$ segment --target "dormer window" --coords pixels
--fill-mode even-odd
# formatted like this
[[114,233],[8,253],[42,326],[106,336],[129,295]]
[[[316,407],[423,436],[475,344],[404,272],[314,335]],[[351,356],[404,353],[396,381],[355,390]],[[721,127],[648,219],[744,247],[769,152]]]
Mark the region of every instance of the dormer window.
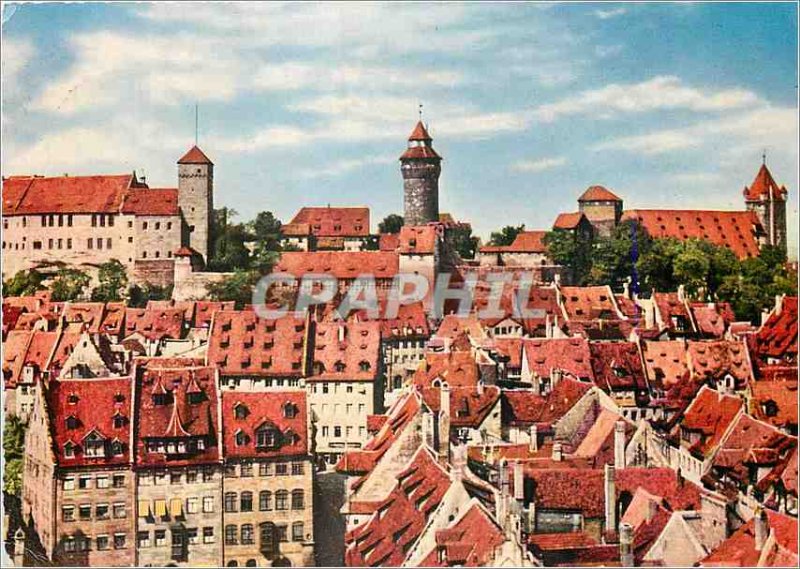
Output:
[[288,402],[283,405],[283,413],[285,418],[292,418],[296,417],[298,409],[293,403]]
[[319,361],[315,361],[313,365],[313,374],[316,375],[320,375],[324,373],[325,373],[326,369],[324,364],[323,363]]
[[187,394],[187,396],[189,403],[194,405],[202,403],[205,399],[205,394],[202,390],[193,392]]
[[361,361],[359,364],[359,368],[361,372],[366,372],[370,371],[371,367],[370,363],[366,361]]
[[125,399],[124,395],[120,393],[116,393],[114,397],[114,402],[117,403],[123,403]]
[[334,368],[336,372],[344,372],[345,368],[345,364],[341,361],[337,361],[334,365]]
[[240,447],[246,445],[248,441],[248,437],[247,436],[243,431],[239,430],[235,435],[235,442],[236,446]]
[[68,430],[72,430],[77,429],[79,425],[79,421],[78,420],[74,415],[71,415],[66,418],[65,423],[66,423],[66,427]]
[[260,448],[276,448],[278,445],[278,434],[275,429],[268,427],[260,428],[256,433],[256,446]]
[[111,444],[111,454],[114,456],[118,456],[122,455],[124,451],[122,442],[118,440],[114,440]]
[[234,415],[235,419],[241,420],[246,418],[249,413],[248,408],[244,404],[238,403],[234,406]]
[[118,413],[114,415],[113,420],[113,425],[115,429],[120,429],[124,427],[126,422],[126,419],[122,414]]
[[65,458],[74,458],[76,450],[76,446],[72,443],[71,442],[67,442],[64,446],[64,454]]
[[168,405],[172,399],[172,395],[168,391],[164,393],[154,393],[152,397],[153,399],[153,404],[157,406],[161,406]]
[[73,393],[68,396],[68,403],[72,405],[78,404],[79,398],[77,395]]
[[88,457],[101,457],[105,456],[105,440],[95,432],[88,435],[85,441],[85,455]]
[[625,368],[616,366],[616,367],[611,368],[613,369],[614,376],[619,378],[626,377],[630,374],[628,372]]
[[762,405],[763,413],[768,417],[775,417],[778,413],[778,407],[774,400],[766,400]]

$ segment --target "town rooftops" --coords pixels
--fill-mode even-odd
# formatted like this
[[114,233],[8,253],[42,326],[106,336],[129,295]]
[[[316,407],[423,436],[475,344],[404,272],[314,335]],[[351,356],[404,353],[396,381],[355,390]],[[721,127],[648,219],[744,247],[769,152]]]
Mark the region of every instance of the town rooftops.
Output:
[[741,399],[736,396],[724,394],[711,389],[703,385],[682,416],[680,421],[673,431],[674,440],[678,439],[681,429],[700,434],[699,439],[692,443],[690,449],[693,453],[706,458],[710,457],[720,444],[728,428],[734,421],[741,411],[743,404]]
[[125,214],[156,216],[175,216],[179,214],[178,197],[178,190],[175,188],[151,189],[145,188],[137,188],[128,190],[123,204],[121,212]]
[[398,245],[396,249],[399,253],[408,255],[411,254],[419,255],[428,254],[434,254],[438,237],[436,227],[431,225],[427,226],[403,226],[400,231],[398,238]]
[[523,231],[518,233],[514,240],[510,245],[502,246],[487,245],[480,248],[480,253],[546,253],[547,248],[544,242],[544,236],[548,233],[545,231]]
[[705,558],[698,563],[700,567],[748,567],[765,566],[788,567],[798,565],[798,524],[797,519],[771,510],[763,510],[766,517],[766,530],[775,538],[771,548],[756,547],[755,517],[743,525],[724,541]]
[[700,379],[720,379],[727,375],[733,376],[737,388],[742,389],[748,385],[753,379],[753,371],[749,360],[745,343],[741,341],[725,340],[714,340],[710,341],[688,341],[687,346],[689,367],[693,377]]
[[787,189],[783,186],[778,186],[766,165],[762,164],[752,183],[749,187],[745,187],[743,193],[746,201],[759,201],[771,199],[781,201],[786,200],[787,194]]
[[287,273],[299,278],[306,274],[312,273],[329,275],[339,279],[354,279],[361,275],[370,274],[379,279],[391,279],[399,272],[399,259],[397,253],[378,251],[317,251],[315,252],[284,252],[274,270],[275,273]]
[[427,567],[448,567],[457,566],[474,567],[491,566],[495,550],[503,544],[506,539],[503,530],[481,504],[476,500],[470,507],[463,511],[446,527],[435,532],[435,545],[419,565]]
[[606,391],[629,390],[642,391],[647,389],[647,384],[642,363],[637,345],[631,342],[590,342],[591,362],[594,382],[597,386]]
[[365,237],[369,235],[370,229],[370,211],[368,207],[303,207],[286,226],[281,229],[285,235],[304,235],[311,234],[317,237]]
[[786,359],[793,361],[796,366],[798,349],[798,296],[787,296],[782,299],[779,310],[773,310],[756,334],[754,350],[758,356],[763,358]]
[[592,185],[578,198],[578,202],[610,201],[622,202],[622,199],[604,187],[599,185]]
[[335,380],[362,381],[372,381],[377,377],[379,370],[380,346],[380,324],[376,321],[353,323],[331,322],[317,323],[314,328],[313,353],[310,357],[313,361],[312,366],[312,374],[307,381],[331,381]]
[[540,377],[549,378],[553,369],[560,370],[578,378],[590,380],[594,377],[588,341],[582,338],[554,338],[550,339],[535,339],[524,341],[524,356],[530,373]]
[[[478,429],[495,406],[500,396],[500,389],[495,386],[486,386],[481,388],[473,387],[454,387],[449,390],[450,408],[450,422],[451,428],[469,428]],[[439,412],[441,408],[441,389],[434,387],[421,389],[422,395],[426,405],[432,412]]]
[[211,160],[209,159],[199,147],[195,145],[185,154],[178,160],[177,164],[213,164]]
[[623,220],[633,220],[639,223],[652,238],[673,238],[679,240],[686,240],[692,238],[706,240],[716,245],[728,247],[739,259],[758,256],[759,248],[757,237],[763,230],[754,212],[744,211],[673,210],[659,209],[634,209],[623,212]]
[[502,404],[503,422],[511,426],[522,427],[528,427],[534,424],[550,424],[558,420],[572,408],[591,388],[591,384],[566,378],[558,382],[552,390],[544,397],[529,390],[504,390],[502,394]]
[[561,301],[568,319],[581,321],[598,319],[613,320],[622,318],[616,305],[614,296],[609,286],[591,286],[583,287],[565,286],[560,288],[561,294]]
[[408,140],[409,144],[408,148],[400,158],[400,160],[411,159],[428,159],[441,160],[441,158],[433,149],[431,145],[432,139],[422,121],[419,121],[410,135]]
[[581,224],[582,219],[585,219],[585,215],[581,212],[572,212],[568,213],[560,213],[557,217],[553,224],[553,229],[574,230]]

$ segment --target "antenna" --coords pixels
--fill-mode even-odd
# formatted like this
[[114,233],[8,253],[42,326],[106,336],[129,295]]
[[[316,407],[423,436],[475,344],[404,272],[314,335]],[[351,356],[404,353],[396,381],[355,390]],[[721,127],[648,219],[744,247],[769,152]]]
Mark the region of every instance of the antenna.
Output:
[[421,103],[418,104],[418,109],[419,121],[422,122],[423,116],[423,104]]
[[195,107],[195,146],[197,146],[198,142],[198,136],[199,114],[198,105],[196,102]]
[[764,149],[762,153],[762,165],[765,165],[766,163],[766,149]]

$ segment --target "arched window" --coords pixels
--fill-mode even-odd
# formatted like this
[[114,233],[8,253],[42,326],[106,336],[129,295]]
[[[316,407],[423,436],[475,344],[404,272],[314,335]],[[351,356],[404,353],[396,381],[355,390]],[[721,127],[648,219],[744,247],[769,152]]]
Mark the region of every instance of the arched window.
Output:
[[259,495],[259,511],[268,511],[272,509],[272,493],[269,491],[261,491]]
[[251,491],[246,491],[241,493],[240,500],[240,512],[248,512],[252,511],[253,505],[253,495]]
[[238,544],[237,526],[232,524],[225,526],[225,545],[234,545]]
[[326,369],[324,364],[320,361],[315,361],[312,367],[314,376],[315,375],[319,375],[325,373]]
[[247,435],[242,431],[238,431],[235,436],[235,442],[236,446],[245,446],[247,443]]
[[236,560],[232,560],[227,563],[227,567],[238,567],[238,563]]
[[302,510],[304,507],[304,491],[301,489],[296,489],[292,491],[291,498],[291,508],[294,510]]
[[270,522],[265,522],[260,525],[260,550],[267,559],[273,558],[276,552],[275,527],[274,523]]
[[245,566],[248,567],[256,567],[257,565],[256,560],[254,559],[249,559],[248,561],[247,559]]
[[240,538],[241,544],[246,545],[250,545],[254,543],[254,533],[252,524],[243,524],[241,527]]
[[276,430],[274,428],[266,427],[261,427],[256,433],[256,443],[258,447],[267,448],[273,448],[278,446],[278,439]]
[[297,407],[293,403],[287,402],[283,408],[284,418],[294,418],[297,414]]
[[284,490],[280,490],[275,493],[275,510],[288,510],[288,491]]

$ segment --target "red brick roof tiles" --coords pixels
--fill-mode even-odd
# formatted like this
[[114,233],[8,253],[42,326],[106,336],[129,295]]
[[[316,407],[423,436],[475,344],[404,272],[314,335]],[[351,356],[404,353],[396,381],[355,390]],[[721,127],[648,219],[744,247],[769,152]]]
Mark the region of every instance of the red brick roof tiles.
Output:
[[372,435],[376,434],[381,429],[388,419],[388,415],[367,415],[367,431]]
[[437,387],[441,384],[447,384],[450,388],[459,387],[476,387],[479,380],[479,372],[477,364],[470,352],[438,352],[436,353],[427,353],[424,361],[414,374],[413,382],[415,386],[422,388]]
[[178,160],[177,164],[213,164],[211,161],[203,152],[199,147],[195,145],[185,154]]
[[[118,465],[129,463],[131,459],[130,446],[131,378],[61,380],[52,382],[46,393],[55,456],[59,464],[64,467],[79,466]],[[96,457],[87,452],[86,438],[93,434],[103,440],[103,454]],[[67,456],[68,445],[73,445],[74,457]]]
[[798,296],[786,296],[782,302],[780,313],[773,311],[756,334],[754,350],[759,357],[785,360],[796,364],[798,349]]
[[539,339],[529,340],[524,343],[525,356],[529,371],[541,377],[549,378],[553,369],[561,370],[582,379],[590,380],[594,377],[589,346],[589,342],[582,338],[560,338],[556,339]]
[[739,341],[720,340],[716,341],[688,341],[687,346],[689,366],[693,377],[700,379],[717,379],[729,374],[735,379],[737,388],[743,388],[753,381],[753,372],[744,342]]
[[430,146],[411,146],[401,155],[400,160],[411,159],[426,159],[441,160],[441,158],[435,150]]
[[183,309],[175,308],[156,310],[152,310],[133,308],[127,308],[125,316],[125,337],[137,333],[150,340],[158,341],[165,338],[172,339],[180,339],[183,335],[185,314]]
[[308,224],[311,234],[317,237],[365,237],[369,235],[370,229],[370,210],[366,207],[303,207],[290,222],[289,226],[297,226],[303,224]]
[[372,275],[377,279],[392,279],[399,271],[399,259],[397,253],[378,251],[327,251],[321,252],[284,252],[274,270],[277,273],[288,273],[298,278],[310,273],[330,275],[338,279],[349,280],[365,274]]
[[178,189],[174,188],[156,189],[143,188],[139,189],[130,189],[125,196],[125,200],[122,206],[121,213],[127,214],[153,216],[175,216],[179,215],[178,199]]
[[[660,315],[665,328],[672,330],[682,327],[685,331],[690,332],[694,328],[690,312],[686,303],[680,299],[678,294],[673,292],[667,293],[653,292],[652,299]],[[678,322],[683,321],[682,325],[677,324],[673,319],[674,317]]]
[[381,251],[390,252],[396,252],[400,244],[400,238],[399,234],[383,233],[379,235],[379,245],[378,249]]
[[87,302],[85,303],[67,303],[63,312],[64,322],[68,324],[78,323],[83,324],[81,328],[93,334],[100,333],[105,311],[105,304],[97,302]]
[[430,254],[434,254],[438,238],[437,229],[433,226],[403,226],[400,231],[398,238],[398,245],[396,251],[402,254],[413,254],[417,255]]
[[[222,393],[223,445],[225,456],[229,458],[262,457],[272,458],[277,457],[288,458],[308,455],[310,450],[309,439],[306,394],[301,390],[290,391],[270,392],[269,394],[237,391],[226,391]],[[257,432],[262,428],[270,430],[275,434],[276,445],[272,447],[257,447]]]
[[751,413],[758,419],[776,427],[787,428],[793,425],[796,427],[798,423],[798,393],[797,368],[794,368],[793,373],[794,381],[758,381],[750,383],[751,403]]
[[735,321],[735,316],[729,303],[697,303],[695,302],[690,304],[690,309],[698,330],[704,337],[722,339],[728,326]]
[[307,374],[305,362],[305,344],[306,327],[305,320],[288,316],[274,320],[259,319],[253,311],[218,311],[214,318],[214,323],[210,333],[207,352],[207,361],[209,365],[218,367],[221,375],[243,375],[259,377],[300,377]]
[[688,380],[689,376],[689,371],[687,357],[687,348],[685,340],[674,340],[672,341],[646,341],[642,343],[642,349],[647,376],[652,384],[660,389],[665,390],[675,385]]
[[28,347],[34,332],[23,330],[11,330],[3,343],[3,362],[2,366],[4,383],[5,389],[14,389],[19,381],[26,358]]
[[626,390],[645,390],[647,386],[644,370],[637,345],[630,342],[592,342],[590,345],[591,361],[595,384],[602,389],[607,391]]
[[580,212],[572,212],[570,213],[560,213],[557,217],[553,224],[553,229],[557,229],[572,230],[577,228],[581,224],[581,220],[585,218],[584,214]]
[[[755,567],[763,552],[755,548],[755,517],[737,530],[706,557],[699,562],[700,567]],[[778,545],[790,553],[780,558],[785,561],[771,566],[796,566],[798,562],[797,550],[798,546],[798,519],[766,509],[765,511],[769,528],[774,531],[775,539]]]
[[432,139],[422,121],[418,121],[413,130],[409,136],[408,141],[431,141]]
[[778,201],[785,201],[788,193],[785,186],[778,186],[767,166],[763,163],[750,186],[745,188],[743,193],[746,201],[763,201],[771,199]]
[[19,318],[25,311],[25,308],[18,306],[11,306],[3,302],[2,307],[2,339],[5,341],[7,334],[14,329]]
[[623,200],[604,187],[599,185],[593,185],[588,188],[578,199],[579,202],[602,201],[615,201],[620,202]]
[[126,304],[123,302],[110,302],[105,305],[105,310],[100,328],[100,332],[105,334],[116,335],[122,334],[126,309]]
[[[478,429],[495,406],[500,397],[500,389],[495,386],[487,386],[481,389],[473,387],[457,387],[449,389],[450,409],[450,422],[451,428],[469,428]],[[441,388],[423,388],[421,392],[426,405],[433,412],[439,412],[441,404]]]
[[580,321],[598,319],[619,319],[620,315],[615,303],[615,298],[609,286],[571,287],[561,287],[561,300],[568,319]]
[[339,379],[353,381],[372,381],[378,376],[380,356],[380,324],[376,321],[343,323],[327,322],[317,323],[314,330],[313,353],[310,357],[312,361],[312,374],[307,381],[329,381]]
[[743,403],[739,397],[720,393],[707,387],[703,386],[683,414],[678,424],[673,430],[673,434],[677,439],[681,429],[701,433],[701,439],[693,445],[692,450],[704,457],[710,457],[720,444],[728,428],[734,421],[742,409]]
[[544,242],[544,236],[548,233],[545,231],[524,231],[517,234],[514,240],[510,245],[500,246],[487,245],[480,248],[480,252],[485,253],[497,252],[500,253],[546,253],[547,248]]
[[671,238],[682,240],[693,238],[706,240],[714,244],[727,247],[739,258],[756,257],[760,253],[756,234],[763,231],[757,218],[753,212],[747,211],[668,210],[652,210],[636,209],[623,212],[623,220],[630,219],[638,222],[652,238]]
[[577,403],[592,386],[587,383],[565,378],[558,382],[554,388],[545,396],[538,395],[531,391],[523,390],[504,390],[502,394],[503,400],[503,423],[513,426],[526,427],[535,424],[549,424],[559,419]]
[[119,213],[127,193],[136,183],[131,174],[121,175],[39,177],[4,179],[3,184],[3,215],[29,215],[58,213],[62,214]]
[[480,504],[476,502],[445,528],[437,531],[435,535],[436,546],[423,558],[420,565],[424,567],[446,567],[451,566],[478,567],[491,566],[495,550],[503,544],[506,539],[503,531],[491,516]]

